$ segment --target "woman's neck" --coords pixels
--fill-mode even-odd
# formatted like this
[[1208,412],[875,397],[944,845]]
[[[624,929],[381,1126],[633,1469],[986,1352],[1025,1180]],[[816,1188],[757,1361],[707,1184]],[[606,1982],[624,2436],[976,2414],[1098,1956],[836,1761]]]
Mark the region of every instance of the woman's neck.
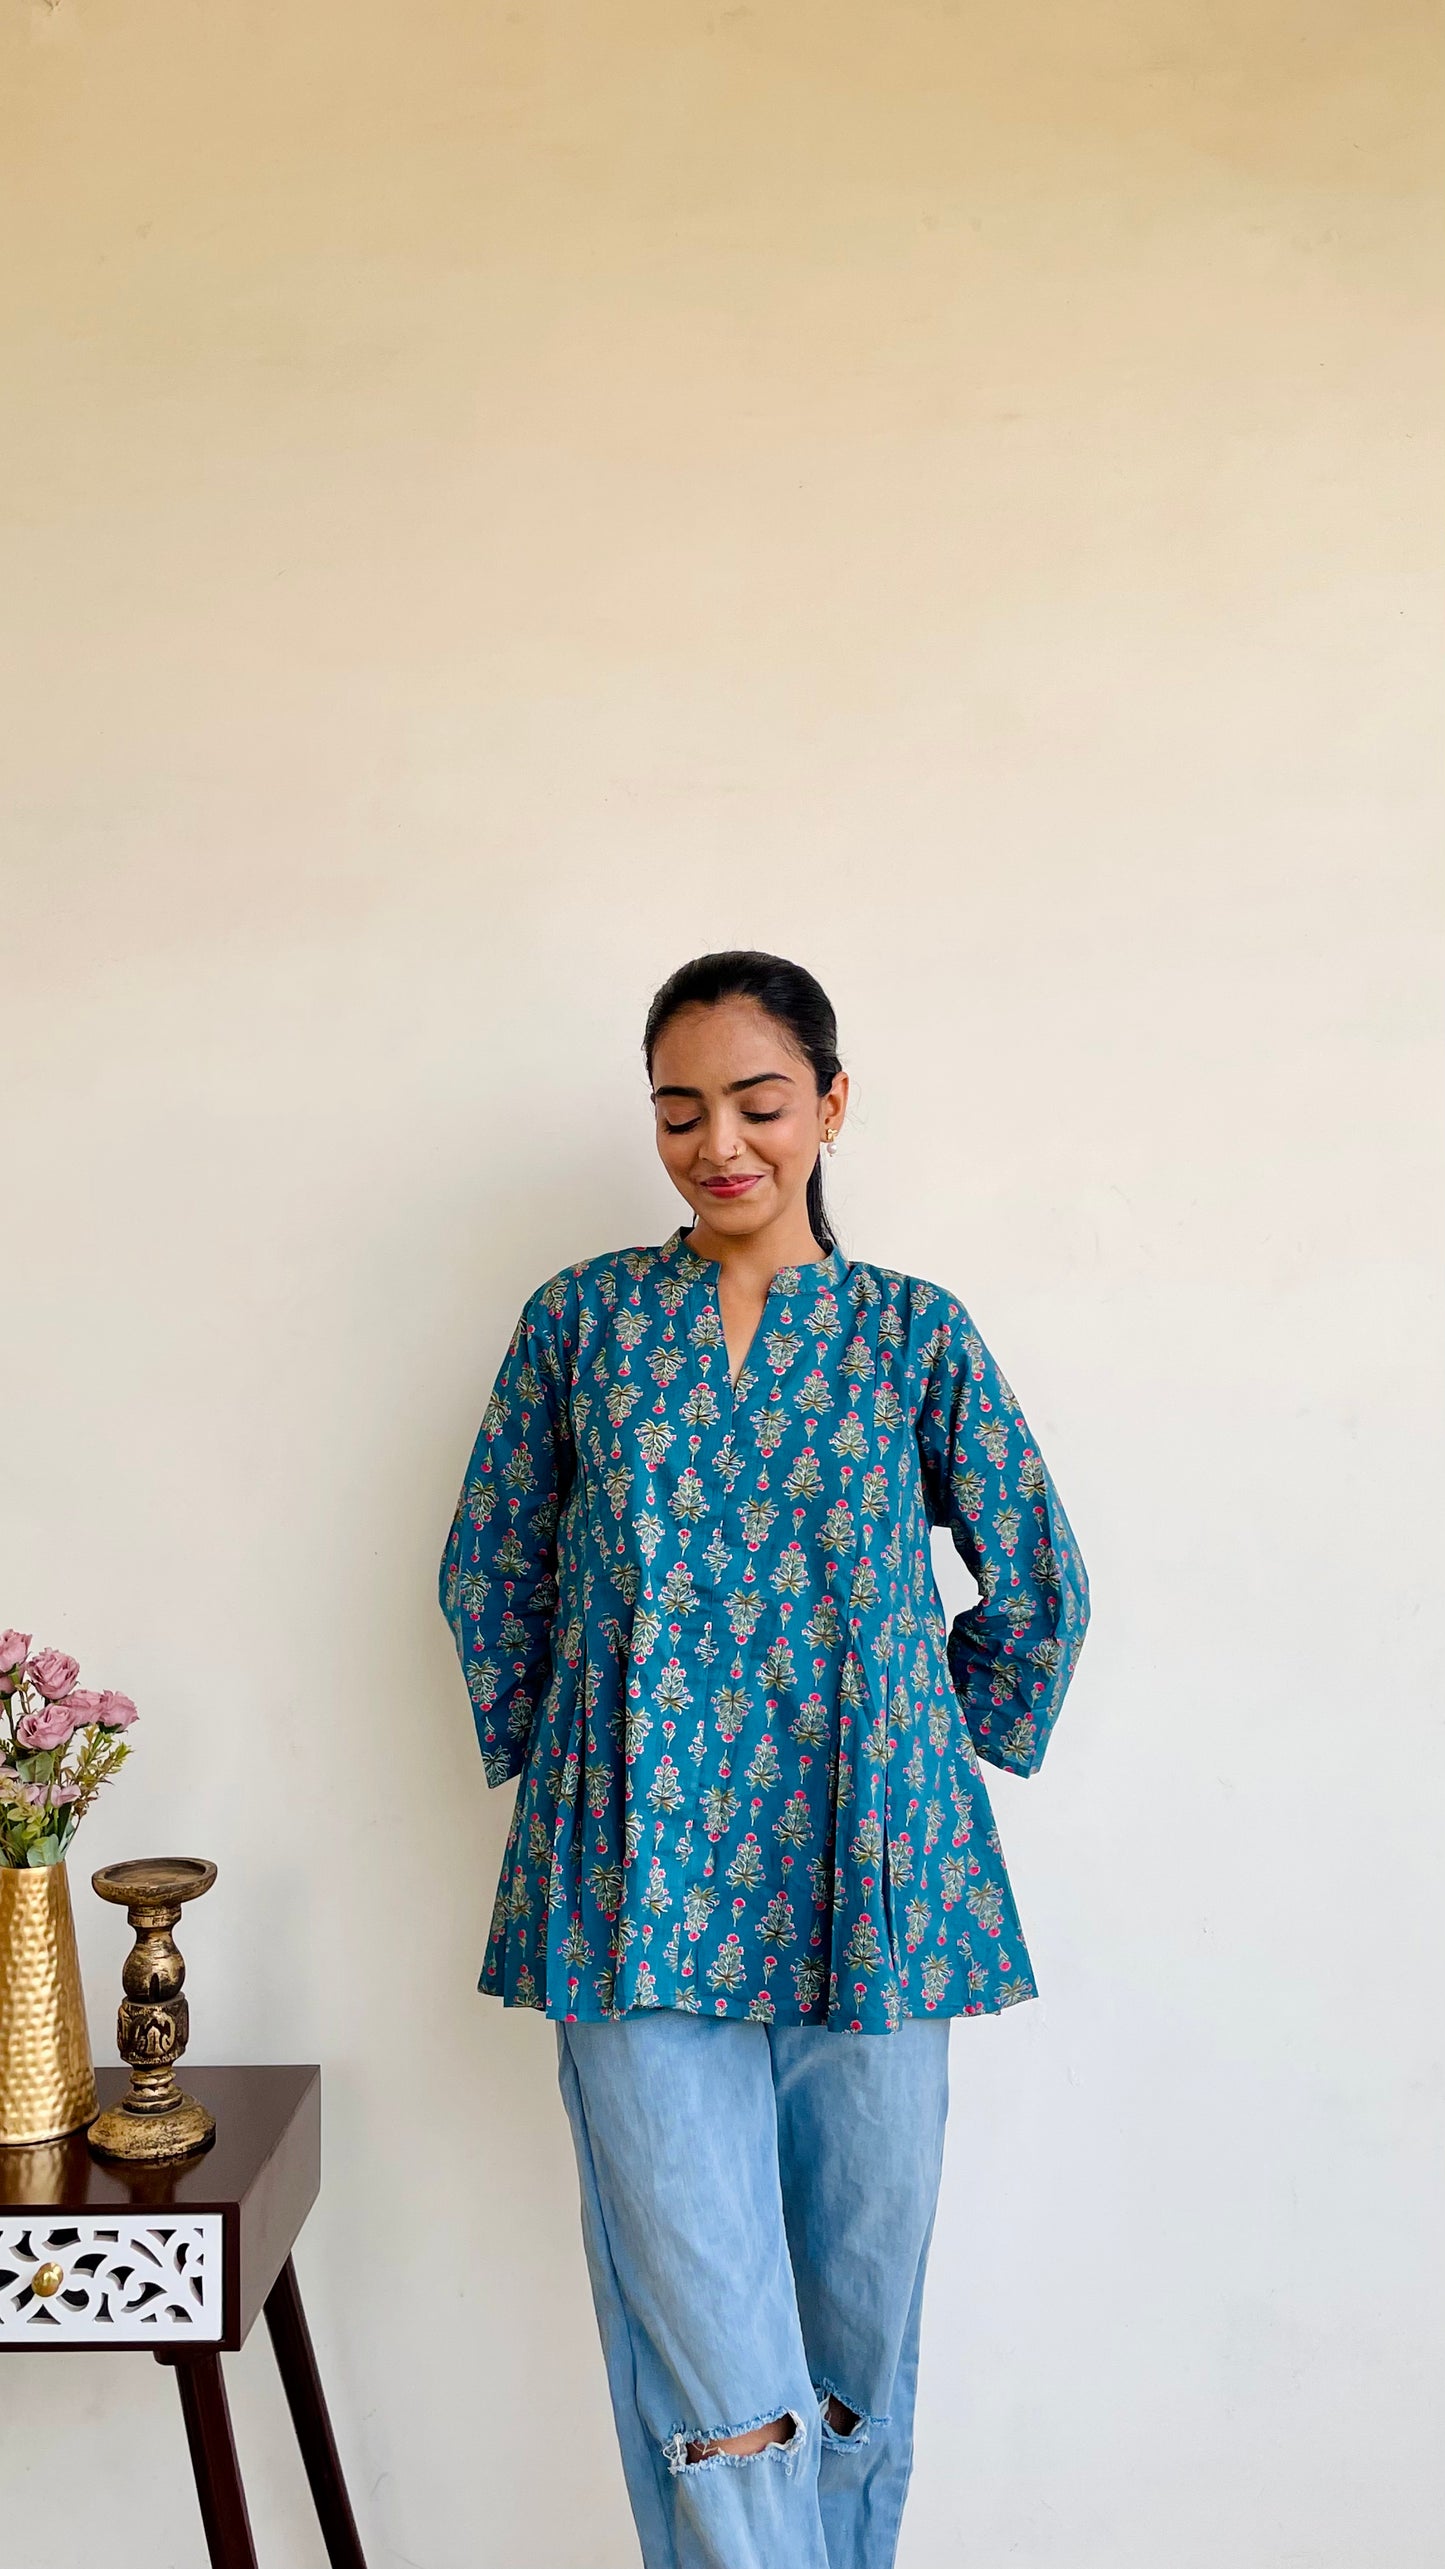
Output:
[[773,1276],[783,1267],[818,1261],[824,1254],[813,1234],[805,1207],[799,1207],[755,1233],[733,1238],[715,1232],[702,1216],[694,1223],[687,1243],[697,1257],[717,1261],[730,1285],[765,1291]]

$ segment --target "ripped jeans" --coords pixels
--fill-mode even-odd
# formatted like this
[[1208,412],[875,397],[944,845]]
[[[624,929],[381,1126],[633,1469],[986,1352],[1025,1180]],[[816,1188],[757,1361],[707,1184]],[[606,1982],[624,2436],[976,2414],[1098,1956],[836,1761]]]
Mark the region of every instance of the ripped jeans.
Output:
[[[860,2035],[656,2010],[604,2023],[558,2023],[559,2080],[577,2148],[584,2240],[627,2486],[646,2569],[892,2569],[909,2476],[922,2292],[939,2182],[948,2085],[948,2020],[911,2018],[890,2035]],[[689,2451],[775,2420],[791,2431],[749,2456]]]

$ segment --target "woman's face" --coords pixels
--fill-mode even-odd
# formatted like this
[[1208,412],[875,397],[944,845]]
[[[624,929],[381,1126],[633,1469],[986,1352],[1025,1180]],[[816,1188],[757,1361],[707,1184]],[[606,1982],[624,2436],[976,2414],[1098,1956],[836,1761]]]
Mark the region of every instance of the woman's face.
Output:
[[659,1156],[679,1193],[714,1233],[743,1239],[803,1211],[806,1188],[825,1131],[838,1132],[846,1110],[847,1078],[843,1072],[824,1096],[818,1096],[813,1070],[786,1029],[753,1001],[734,996],[711,1005],[688,1005],[667,1022],[654,1047],[652,1074]]

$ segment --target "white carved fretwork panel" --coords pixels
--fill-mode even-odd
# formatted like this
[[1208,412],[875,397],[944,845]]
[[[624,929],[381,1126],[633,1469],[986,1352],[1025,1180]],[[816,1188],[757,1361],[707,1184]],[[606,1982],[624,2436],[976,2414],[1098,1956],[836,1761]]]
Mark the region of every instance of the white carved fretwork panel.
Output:
[[219,2339],[223,2325],[223,2220],[219,2213],[172,2218],[0,2214],[0,2343],[59,2341],[96,2344]]

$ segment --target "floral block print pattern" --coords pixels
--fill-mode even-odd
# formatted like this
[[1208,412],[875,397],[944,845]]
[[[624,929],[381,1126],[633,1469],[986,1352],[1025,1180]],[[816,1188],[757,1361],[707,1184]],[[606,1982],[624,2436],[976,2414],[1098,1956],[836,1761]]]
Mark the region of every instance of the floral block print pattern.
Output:
[[[979,1759],[1027,1776],[1039,1768],[1086,1630],[1089,1591],[1071,1528],[1016,1401],[960,1302],[933,1284],[841,1256],[779,1270],[735,1388],[730,1380],[714,1263],[694,1256],[681,1229],[665,1242],[583,1262],[542,1287],[524,1308],[485,1412],[442,1563],[441,1583],[491,1784],[521,1777],[480,1987],[510,2003],[585,2022],[654,2007],[888,2033],[908,2015],[991,2013],[1036,1994]],[[929,1533],[947,1524],[980,1595],[948,1631],[933,1576]]]

